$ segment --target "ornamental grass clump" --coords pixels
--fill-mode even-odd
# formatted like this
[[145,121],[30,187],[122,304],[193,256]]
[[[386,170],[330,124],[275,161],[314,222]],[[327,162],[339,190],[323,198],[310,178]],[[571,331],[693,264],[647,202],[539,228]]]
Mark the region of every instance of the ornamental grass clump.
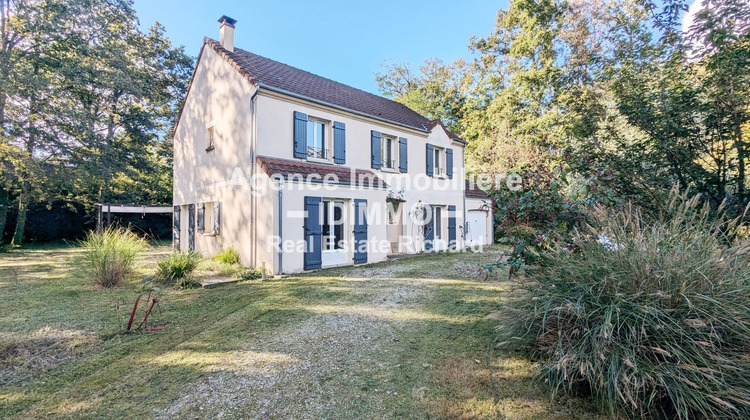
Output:
[[228,248],[217,254],[214,258],[215,260],[224,264],[231,265],[235,265],[240,263],[240,257],[237,251],[232,248]]
[[524,278],[518,281],[509,307],[502,312],[501,341],[530,351],[541,362],[538,378],[550,386],[552,392],[589,393],[615,416],[631,418],[750,418],[750,240],[737,237],[738,220],[726,220],[702,205],[699,198],[675,193],[660,217],[648,219],[636,208],[628,207],[614,214],[604,209],[597,209],[592,216],[590,231],[577,237],[575,251],[558,250],[541,265],[529,270]]
[[163,257],[157,262],[157,270],[155,278],[158,282],[166,284],[174,285],[181,288],[186,288],[195,286],[196,282],[192,281],[191,276],[197,267],[201,259],[200,254],[194,250],[190,250],[185,252],[174,252]]
[[85,250],[88,270],[95,283],[103,287],[114,287],[118,285],[133,272],[136,261],[148,244],[144,239],[129,230],[124,228],[109,227],[99,232],[90,231],[80,244]]

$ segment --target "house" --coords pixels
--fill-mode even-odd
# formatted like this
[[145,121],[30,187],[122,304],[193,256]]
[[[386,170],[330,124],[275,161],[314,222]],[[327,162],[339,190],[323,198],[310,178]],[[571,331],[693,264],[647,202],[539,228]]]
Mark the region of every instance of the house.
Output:
[[465,142],[438,121],[432,121],[401,104],[234,47],[235,20],[223,15],[220,21],[220,41],[205,38],[174,132],[174,245],[179,250],[194,249],[209,257],[230,246],[239,252],[243,265],[263,267],[274,273],[289,273],[325,267],[382,261],[394,253],[413,253],[463,248],[466,213],[464,154]]

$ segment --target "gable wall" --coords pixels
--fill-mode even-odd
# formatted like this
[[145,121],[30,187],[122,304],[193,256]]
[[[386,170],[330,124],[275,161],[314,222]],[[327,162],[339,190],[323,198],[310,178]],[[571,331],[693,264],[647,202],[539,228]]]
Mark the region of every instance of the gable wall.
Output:
[[[250,176],[249,170],[251,161],[250,136],[251,125],[250,112],[250,100],[255,88],[228,63],[210,48],[203,48],[175,134],[174,147],[174,205],[214,201],[220,201],[222,205],[222,218],[221,235],[214,237],[196,233],[196,249],[208,257],[227,247],[232,247],[240,253],[243,263],[250,264],[251,247],[249,230],[250,210],[250,195],[245,184],[236,185],[231,181]],[[205,150],[208,145],[208,128],[214,125],[215,139],[215,149],[209,152]],[[188,242],[182,239],[182,246]]]

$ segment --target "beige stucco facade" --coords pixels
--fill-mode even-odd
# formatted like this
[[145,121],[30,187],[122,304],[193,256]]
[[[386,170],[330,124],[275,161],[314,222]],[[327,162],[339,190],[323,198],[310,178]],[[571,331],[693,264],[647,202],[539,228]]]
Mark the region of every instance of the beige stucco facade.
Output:
[[[274,273],[293,273],[304,269],[304,250],[289,248],[289,244],[304,243],[304,197],[318,197],[351,207],[354,199],[367,200],[367,238],[375,244],[368,251],[367,262],[383,261],[392,252],[425,252],[424,227],[413,216],[425,205],[438,207],[441,221],[435,225],[436,233],[435,250],[447,249],[449,208],[455,208],[456,247],[463,248],[467,206],[464,191],[465,168],[463,143],[453,140],[441,125],[419,130],[256,86],[213,49],[203,47],[175,133],[174,148],[174,204],[181,209],[179,236],[180,249],[189,249],[188,205],[202,203],[220,203],[220,232],[216,235],[210,230],[194,234],[194,249],[209,257],[230,246],[239,252],[242,264],[254,267],[264,266]],[[327,123],[340,122],[346,125],[346,162],[340,166],[372,171],[384,180],[388,187],[341,184],[320,185],[273,178],[264,172],[257,158],[269,157],[294,161],[294,111]],[[393,139],[407,138],[408,172],[400,173],[397,169],[371,169],[370,137],[373,130]],[[426,175],[426,143],[444,151],[450,149],[453,154],[453,175],[451,179],[443,174]],[[352,263],[352,249],[346,249],[346,255],[340,254],[335,265]],[[345,217],[345,238],[351,238],[352,217]],[[389,218],[388,203],[395,209]],[[213,149],[207,151],[212,133]],[[332,161],[322,163],[335,166]]]

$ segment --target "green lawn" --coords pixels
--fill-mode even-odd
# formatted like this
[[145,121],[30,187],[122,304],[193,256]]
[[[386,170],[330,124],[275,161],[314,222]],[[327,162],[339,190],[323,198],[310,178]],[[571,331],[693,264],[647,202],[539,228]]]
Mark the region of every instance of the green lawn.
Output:
[[154,259],[169,250],[163,246],[152,249],[139,268],[139,276],[123,286],[106,291],[93,286],[84,273],[81,249],[65,246],[46,246],[15,250],[0,257],[0,417],[171,418],[236,417],[253,418],[598,418],[586,402],[568,399],[552,402],[530,380],[532,365],[521,357],[493,350],[493,312],[503,298],[504,282],[483,282],[474,275],[479,264],[497,258],[497,249],[481,254],[440,254],[356,267],[329,270],[261,282],[251,281],[211,289],[167,290],[149,325],[165,327],[163,331],[132,334],[122,333],[140,286],[139,279],[152,273]]

